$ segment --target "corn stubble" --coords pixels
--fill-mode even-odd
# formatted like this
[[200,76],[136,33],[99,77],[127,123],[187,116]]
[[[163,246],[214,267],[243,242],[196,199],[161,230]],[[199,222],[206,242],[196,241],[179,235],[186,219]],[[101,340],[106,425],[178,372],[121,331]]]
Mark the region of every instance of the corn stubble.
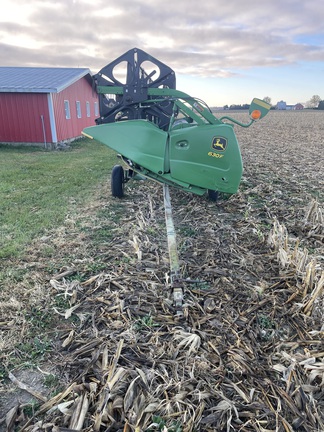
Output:
[[[21,422],[23,431],[121,431],[125,432],[156,431],[258,431],[263,432],[324,431],[324,346],[323,199],[323,175],[319,169],[318,156],[324,133],[313,126],[322,124],[317,113],[271,113],[263,122],[240,134],[245,172],[239,193],[215,204],[201,198],[171,191],[184,293],[182,318],[176,314],[168,274],[167,242],[165,232],[162,187],[154,183],[142,182],[136,187],[126,186],[126,199],[118,204],[126,210],[115,224],[114,238],[104,241],[92,257],[106,262],[106,268],[78,283],[62,277],[53,278],[45,284],[52,296],[65,295],[69,306],[54,311],[62,322],[59,353],[51,359],[68,381],[62,392],[42,403],[33,417]],[[88,239],[75,233],[71,232],[76,250]],[[115,199],[106,197],[99,204],[108,208]],[[71,316],[76,318],[72,325],[66,322]]]

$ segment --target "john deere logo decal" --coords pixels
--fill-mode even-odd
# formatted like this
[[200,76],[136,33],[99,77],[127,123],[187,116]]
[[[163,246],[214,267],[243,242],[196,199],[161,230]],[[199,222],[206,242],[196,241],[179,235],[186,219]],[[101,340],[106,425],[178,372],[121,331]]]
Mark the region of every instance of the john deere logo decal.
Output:
[[225,151],[225,150],[227,146],[227,139],[226,139],[222,137],[214,137],[212,141],[212,148],[218,151]]

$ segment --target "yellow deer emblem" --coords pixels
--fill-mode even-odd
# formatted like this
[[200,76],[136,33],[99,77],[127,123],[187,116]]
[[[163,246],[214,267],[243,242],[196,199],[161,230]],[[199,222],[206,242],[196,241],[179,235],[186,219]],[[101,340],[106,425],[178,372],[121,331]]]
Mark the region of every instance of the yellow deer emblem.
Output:
[[212,148],[219,151],[225,151],[227,144],[227,139],[220,137],[214,137],[212,143]]

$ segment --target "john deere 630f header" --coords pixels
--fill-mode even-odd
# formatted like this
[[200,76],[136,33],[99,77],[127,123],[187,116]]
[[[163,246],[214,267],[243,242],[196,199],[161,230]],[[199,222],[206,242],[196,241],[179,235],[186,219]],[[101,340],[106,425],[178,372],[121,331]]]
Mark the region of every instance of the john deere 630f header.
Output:
[[240,150],[234,131],[234,123],[243,127],[248,127],[254,122],[267,114],[270,105],[259,99],[253,99],[249,109],[250,118],[248,123],[244,124],[228,116],[216,118],[204,102],[176,89],[176,79],[174,70],[140,49],[134,48],[101,69],[93,78],[99,97],[100,116],[96,121],[97,125],[84,129],[83,134],[101,142],[118,152],[128,168],[126,170],[120,165],[116,165],[112,172],[112,195],[119,197],[123,197],[123,184],[137,173],[167,185],[200,195],[207,193],[214,198],[218,192],[233,193],[237,192],[242,174],[242,162]]

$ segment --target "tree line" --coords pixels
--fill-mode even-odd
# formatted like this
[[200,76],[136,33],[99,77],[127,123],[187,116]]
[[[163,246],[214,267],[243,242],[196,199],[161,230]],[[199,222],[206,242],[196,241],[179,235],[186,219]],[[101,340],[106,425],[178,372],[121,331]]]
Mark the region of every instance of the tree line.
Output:
[[[315,109],[324,110],[324,100],[318,95],[314,95],[305,103],[305,107],[308,108]],[[264,101],[270,104],[271,104],[271,98],[267,96],[263,98]]]
[[[305,107],[308,108],[313,109],[324,110],[324,100],[318,95],[313,95],[310,99],[310,100],[305,103]],[[231,105],[224,105],[223,109],[226,110],[245,110],[249,109],[250,104],[233,104]],[[271,105],[271,98],[268,96],[264,96],[263,100]],[[274,109],[274,106],[272,106],[272,109]]]

